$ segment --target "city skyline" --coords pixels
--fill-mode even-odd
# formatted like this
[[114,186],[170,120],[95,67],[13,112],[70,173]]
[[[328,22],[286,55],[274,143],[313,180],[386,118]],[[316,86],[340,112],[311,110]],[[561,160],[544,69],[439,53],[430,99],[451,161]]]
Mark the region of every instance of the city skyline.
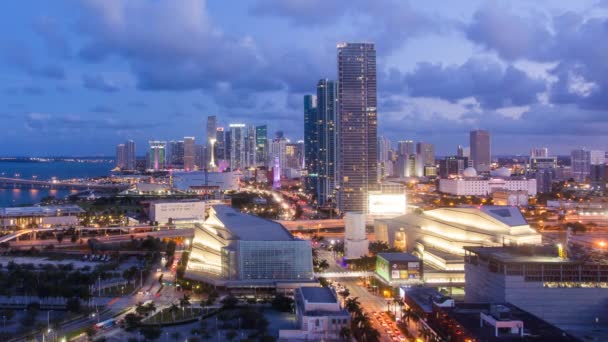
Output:
[[[407,139],[434,143],[438,155],[451,155],[455,145],[466,145],[469,130],[482,129],[492,132],[493,154],[525,154],[533,145],[549,147],[556,154],[566,155],[574,148],[606,149],[608,142],[602,135],[606,127],[606,60],[592,42],[605,40],[607,33],[601,29],[608,13],[606,2],[591,1],[563,4],[475,1],[464,4],[411,3],[386,0],[374,7],[363,1],[323,3],[290,1],[252,0],[236,9],[219,3],[191,0],[174,3],[164,0],[151,2],[59,1],[49,4],[26,1],[3,4],[10,18],[6,18],[0,67],[7,82],[0,93],[2,122],[13,128],[1,139],[3,144],[12,147],[2,155],[68,155],[77,156],[112,155],[114,146],[130,138],[143,147],[147,140],[168,140],[172,137],[194,136],[198,142],[204,140],[207,115],[216,115],[228,122],[267,124],[269,133],[281,129],[294,140],[302,139],[302,95],[313,92],[315,82],[323,78],[336,79],[334,50],[337,42],[374,42],[378,50],[378,92],[379,134],[394,142]],[[193,36],[202,43],[190,47]],[[140,32],[139,27],[153,27],[149,32]],[[295,47],[289,43],[295,39],[302,43]]]

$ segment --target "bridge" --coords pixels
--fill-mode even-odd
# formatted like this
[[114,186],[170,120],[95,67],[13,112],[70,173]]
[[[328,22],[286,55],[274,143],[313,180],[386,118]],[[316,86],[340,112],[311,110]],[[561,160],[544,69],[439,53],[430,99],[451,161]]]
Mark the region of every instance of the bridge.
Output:
[[130,185],[120,184],[101,184],[90,182],[83,182],[63,181],[55,180],[49,181],[45,180],[27,179],[3,177],[0,177],[0,187],[7,188],[15,188],[19,187],[32,188],[71,189],[79,189],[84,190],[88,189],[99,190],[111,190],[115,189],[122,190],[127,189]]

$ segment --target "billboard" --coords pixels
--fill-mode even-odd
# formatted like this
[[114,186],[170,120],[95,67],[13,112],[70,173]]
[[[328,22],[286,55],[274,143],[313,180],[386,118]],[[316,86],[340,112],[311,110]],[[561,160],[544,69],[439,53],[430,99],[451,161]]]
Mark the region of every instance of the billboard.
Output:
[[368,202],[369,214],[376,215],[402,215],[406,213],[406,197],[405,193],[401,194],[388,194],[370,193],[368,196]]

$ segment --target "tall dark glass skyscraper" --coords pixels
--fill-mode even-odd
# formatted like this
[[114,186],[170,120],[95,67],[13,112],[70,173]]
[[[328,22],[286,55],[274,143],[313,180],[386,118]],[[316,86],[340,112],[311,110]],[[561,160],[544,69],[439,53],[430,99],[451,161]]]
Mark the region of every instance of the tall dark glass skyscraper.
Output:
[[257,165],[264,166],[268,164],[268,146],[267,125],[262,125],[260,126],[256,126],[256,157]]
[[350,211],[367,213],[368,192],[378,188],[377,171],[377,92],[376,69],[376,55],[374,43],[341,43],[337,45],[338,76],[338,153],[339,207],[342,212]]
[[324,205],[329,197],[332,197],[335,186],[336,161],[337,157],[336,121],[337,111],[337,85],[335,81],[326,79],[321,79],[317,85],[317,123],[316,127],[318,144],[316,149],[317,155],[317,168],[316,172],[318,176],[317,196],[319,205]]
[[304,152],[305,166],[308,175],[306,179],[306,191],[310,194],[317,194],[318,181],[317,168],[318,170],[317,164],[318,158],[316,148],[318,141],[318,132],[316,128],[318,119],[317,116],[317,103],[315,95],[304,95]]

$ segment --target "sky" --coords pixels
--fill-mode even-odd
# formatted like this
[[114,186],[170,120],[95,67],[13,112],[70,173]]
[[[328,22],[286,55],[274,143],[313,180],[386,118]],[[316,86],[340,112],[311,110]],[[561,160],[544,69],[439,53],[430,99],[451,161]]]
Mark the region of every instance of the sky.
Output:
[[534,146],[548,146],[552,154],[567,154],[574,148],[608,149],[608,0],[547,1],[343,0],[58,0],[50,1],[24,0],[0,2],[0,121],[4,129],[0,139],[0,155],[37,156],[60,155],[80,156],[113,155],[116,144],[134,139],[142,155],[149,139],[171,140],[189,136],[204,140],[206,116],[217,115],[222,126],[231,123],[267,124],[270,133],[281,130],[293,140],[303,139],[303,95],[314,92],[320,78],[336,79],[336,44],[340,42],[375,42],[377,51],[379,134],[395,142],[407,139],[434,143],[438,155],[455,154],[457,144],[468,145],[468,132],[473,129],[490,130],[493,154],[525,154]]

